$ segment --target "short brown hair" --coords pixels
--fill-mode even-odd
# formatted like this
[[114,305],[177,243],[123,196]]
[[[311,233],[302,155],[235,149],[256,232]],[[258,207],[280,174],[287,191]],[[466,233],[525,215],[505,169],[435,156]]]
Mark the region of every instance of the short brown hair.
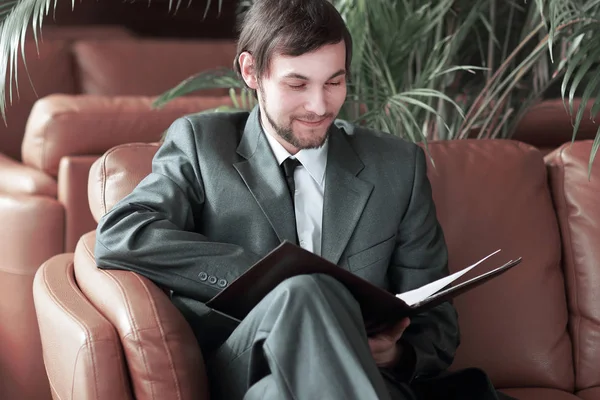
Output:
[[235,71],[241,76],[241,68],[239,64],[239,57],[241,53],[248,52],[253,56],[256,75],[259,80],[268,69],[270,60],[274,53],[290,56],[298,56],[316,50],[325,45],[338,43],[344,41],[346,49],[346,58],[345,69],[349,77],[352,54],[352,41],[351,36],[343,19],[334,6],[327,0],[254,0],[253,4],[246,12],[242,22],[234,66]]

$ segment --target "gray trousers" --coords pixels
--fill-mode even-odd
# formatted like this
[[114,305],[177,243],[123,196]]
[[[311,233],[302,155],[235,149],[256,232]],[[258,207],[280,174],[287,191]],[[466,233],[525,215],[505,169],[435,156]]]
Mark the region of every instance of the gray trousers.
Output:
[[409,388],[390,384],[385,381],[371,355],[359,305],[346,288],[333,278],[323,275],[303,275],[286,280],[264,298],[248,315],[225,342],[206,360],[211,388],[211,400],[262,399],[294,400],[313,399],[344,400],[393,399],[413,399]]

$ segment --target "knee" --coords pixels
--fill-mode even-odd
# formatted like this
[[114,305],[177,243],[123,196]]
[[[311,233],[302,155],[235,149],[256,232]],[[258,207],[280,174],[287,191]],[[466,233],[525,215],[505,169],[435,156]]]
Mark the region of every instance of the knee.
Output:
[[318,288],[318,284],[313,275],[306,274],[304,275],[298,275],[287,279],[277,286],[277,291],[284,292],[293,295],[294,297],[303,296],[310,296],[310,294],[314,294]]
[[328,275],[322,274],[306,274],[302,275],[299,275],[289,278],[281,283],[276,289],[281,293],[285,293],[296,299],[307,299],[309,300],[317,298],[319,292],[332,293],[346,292],[347,290],[344,285],[339,282],[335,279]]

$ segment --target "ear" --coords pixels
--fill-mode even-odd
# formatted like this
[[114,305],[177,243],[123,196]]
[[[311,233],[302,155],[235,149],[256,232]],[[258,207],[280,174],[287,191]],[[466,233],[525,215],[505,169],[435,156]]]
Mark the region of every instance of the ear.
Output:
[[252,89],[257,90],[259,86],[257,77],[255,72],[253,56],[247,52],[242,52],[239,57],[239,62],[241,74],[247,86]]

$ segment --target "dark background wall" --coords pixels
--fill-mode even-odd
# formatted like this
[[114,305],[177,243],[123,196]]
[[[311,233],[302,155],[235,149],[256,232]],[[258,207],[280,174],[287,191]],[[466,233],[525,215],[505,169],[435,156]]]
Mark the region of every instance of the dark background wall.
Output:
[[169,11],[169,0],[134,1],[120,0],[76,0],[74,9],[71,8],[71,0],[59,0],[54,20],[50,16],[44,20],[44,24],[64,26],[83,25],[118,25],[123,26],[142,36],[185,38],[235,38],[235,28],[237,0],[223,0],[222,10],[219,15],[217,0],[213,0],[206,18],[203,18],[208,0],[182,0],[179,10],[174,11],[176,0],[174,0],[173,10]]

